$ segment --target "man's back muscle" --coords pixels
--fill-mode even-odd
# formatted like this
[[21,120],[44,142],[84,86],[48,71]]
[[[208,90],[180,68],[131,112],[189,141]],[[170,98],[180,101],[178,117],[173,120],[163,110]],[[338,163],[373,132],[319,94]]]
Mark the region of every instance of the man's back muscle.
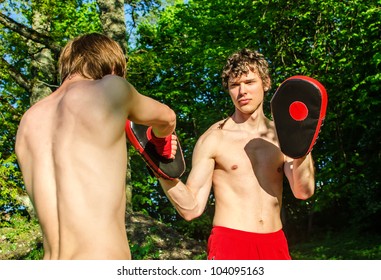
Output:
[[[32,107],[23,118],[18,135],[17,152],[23,172],[28,193],[31,194],[44,234],[45,242],[51,250],[50,258],[87,258],[86,253],[95,258],[123,258],[129,256],[128,248],[123,224],[117,224],[117,216],[124,215],[124,186],[126,157],[120,157],[121,153],[126,153],[123,125],[120,125],[121,131],[115,130],[115,120],[109,120],[114,115],[103,108],[105,104],[98,104],[101,92],[95,87],[96,81],[74,81]],[[111,231],[116,240],[105,240],[100,236]]]

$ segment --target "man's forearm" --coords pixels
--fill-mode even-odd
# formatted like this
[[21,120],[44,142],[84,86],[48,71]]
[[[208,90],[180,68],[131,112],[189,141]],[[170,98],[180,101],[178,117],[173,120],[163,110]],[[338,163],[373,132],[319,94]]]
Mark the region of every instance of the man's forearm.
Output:
[[171,180],[167,180],[159,177],[159,181],[166,195],[178,212],[183,218],[187,220],[191,220],[199,215],[197,210],[198,204],[193,193],[191,191],[181,180],[177,179]]
[[314,165],[312,157],[310,153],[302,158],[294,159],[292,163],[292,169],[293,179],[294,187],[293,185],[294,193],[301,199],[307,199],[313,195],[315,186],[315,179]]

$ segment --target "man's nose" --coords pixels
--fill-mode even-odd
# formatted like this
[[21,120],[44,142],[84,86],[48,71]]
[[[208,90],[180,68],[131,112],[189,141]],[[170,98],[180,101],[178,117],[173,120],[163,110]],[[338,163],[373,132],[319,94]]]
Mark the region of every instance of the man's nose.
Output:
[[246,84],[244,83],[240,83],[239,89],[239,93],[242,94],[246,94],[247,92]]

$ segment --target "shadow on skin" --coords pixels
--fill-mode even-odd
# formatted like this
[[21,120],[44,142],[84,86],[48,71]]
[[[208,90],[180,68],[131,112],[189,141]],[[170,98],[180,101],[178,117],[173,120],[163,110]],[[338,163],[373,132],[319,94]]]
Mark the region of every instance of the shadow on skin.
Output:
[[271,196],[278,197],[279,193],[282,189],[277,188],[280,186],[282,188],[283,184],[278,183],[283,181],[283,166],[284,162],[283,159],[283,155],[275,144],[262,138],[254,138],[247,143],[244,149],[251,163],[252,168],[261,188]]

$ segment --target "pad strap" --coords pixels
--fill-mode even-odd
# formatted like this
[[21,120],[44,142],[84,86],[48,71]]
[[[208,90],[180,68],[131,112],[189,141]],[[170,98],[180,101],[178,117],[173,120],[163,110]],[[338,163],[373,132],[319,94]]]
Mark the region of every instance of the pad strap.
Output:
[[155,136],[155,135],[152,130],[152,126],[147,129],[147,138],[155,147],[156,152],[161,156],[167,159],[171,159],[171,152],[172,148],[171,141],[172,137],[169,135],[163,138]]

